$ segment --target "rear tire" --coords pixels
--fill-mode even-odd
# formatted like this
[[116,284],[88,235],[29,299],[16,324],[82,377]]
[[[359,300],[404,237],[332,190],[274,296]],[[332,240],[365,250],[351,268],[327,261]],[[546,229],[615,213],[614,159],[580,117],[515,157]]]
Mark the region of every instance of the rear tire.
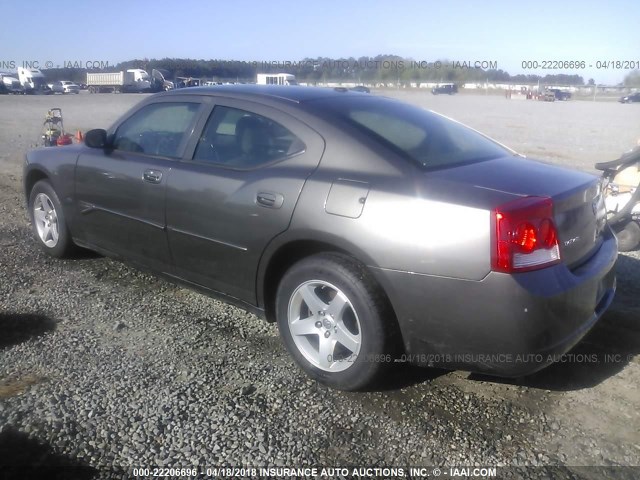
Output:
[[640,243],[640,225],[634,221],[629,221],[624,227],[619,230],[616,230],[616,236],[618,240],[618,250],[621,252],[627,252],[635,249]]
[[33,230],[37,241],[42,250],[53,257],[61,258],[69,256],[75,249],[58,196],[48,180],[40,180],[35,184],[30,193],[28,207]]
[[286,347],[298,365],[312,378],[330,387],[342,390],[359,390],[371,385],[394,360],[392,348],[395,338],[395,318],[391,312],[385,297],[364,267],[350,257],[335,253],[323,253],[306,258],[295,264],[286,272],[279,285],[276,301],[276,314],[279,331]]

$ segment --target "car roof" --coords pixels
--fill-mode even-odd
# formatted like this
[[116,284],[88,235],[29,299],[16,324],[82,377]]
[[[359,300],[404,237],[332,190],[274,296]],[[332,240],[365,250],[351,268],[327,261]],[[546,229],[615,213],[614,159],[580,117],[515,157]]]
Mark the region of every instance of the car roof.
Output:
[[339,96],[356,96],[361,97],[362,93],[352,91],[342,87],[331,88],[319,87],[267,85],[244,84],[240,85],[230,85],[212,86],[192,87],[173,90],[160,94],[169,96],[189,94],[196,95],[212,95],[231,96],[237,98],[259,98],[286,101],[294,103],[302,103],[306,101]]

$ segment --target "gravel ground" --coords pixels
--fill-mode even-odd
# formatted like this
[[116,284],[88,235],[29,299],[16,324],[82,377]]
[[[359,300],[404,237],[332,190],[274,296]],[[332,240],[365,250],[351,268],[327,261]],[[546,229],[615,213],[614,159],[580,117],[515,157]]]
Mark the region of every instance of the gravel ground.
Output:
[[[618,266],[618,294],[610,310],[574,352],[573,361],[562,362],[526,379],[503,380],[466,373],[399,367],[375,392],[347,393],[329,390],[307,379],[292,363],[279,339],[276,328],[245,312],[138,271],[116,261],[88,254],[74,260],[54,260],[40,252],[30,234],[21,188],[21,163],[24,152],[37,142],[46,109],[60,105],[69,131],[106,126],[142,97],[135,95],[81,95],[70,97],[0,97],[0,287],[0,469],[22,464],[17,476],[25,478],[31,465],[74,465],[77,478],[107,478],[116,467],[147,466],[181,467],[227,465],[299,467],[325,465],[528,466],[523,475],[538,479],[540,465],[564,466],[568,478],[639,478],[640,468],[599,471],[578,466],[640,466],[640,323],[640,254],[622,254]],[[437,97],[400,92],[396,95],[452,116],[525,153],[545,152],[544,159],[588,170],[594,161],[614,158],[636,142],[640,105],[580,102],[544,104],[478,96]]]

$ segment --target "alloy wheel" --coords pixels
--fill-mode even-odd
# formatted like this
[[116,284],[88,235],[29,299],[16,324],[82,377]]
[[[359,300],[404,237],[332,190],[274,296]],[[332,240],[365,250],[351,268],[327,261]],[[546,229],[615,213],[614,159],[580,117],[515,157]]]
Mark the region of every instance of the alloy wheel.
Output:
[[354,307],[348,298],[340,289],[328,282],[321,280],[310,280],[299,285],[291,295],[288,307],[288,325],[293,340],[300,353],[315,367],[328,372],[339,372],[348,369],[355,361],[360,351],[362,343],[361,325]]
[[40,193],[36,196],[33,206],[33,212],[34,220],[39,238],[47,247],[52,248],[56,246],[59,240],[58,217],[54,206],[50,198],[44,193]]

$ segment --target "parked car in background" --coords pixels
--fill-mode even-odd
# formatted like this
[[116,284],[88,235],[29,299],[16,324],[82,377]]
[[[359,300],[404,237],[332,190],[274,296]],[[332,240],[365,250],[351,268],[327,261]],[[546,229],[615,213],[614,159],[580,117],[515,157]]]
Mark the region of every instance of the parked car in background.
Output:
[[608,225],[599,177],[528,160],[481,134],[441,115],[396,100],[337,89],[290,86],[235,85],[174,90],[147,97],[108,129],[87,131],[84,144],[29,151],[24,165],[24,190],[36,240],[46,253],[61,258],[78,246],[125,260],[277,322],[283,342],[296,362],[310,377],[335,388],[351,390],[368,387],[395,361],[519,377],[544,368],[579,342],[613,301],[615,287],[616,239]]
[[70,94],[68,93],[79,94],[80,86],[70,81],[66,81],[58,81],[54,82],[51,86],[52,91],[55,93]]
[[177,89],[186,88],[190,88],[203,86],[201,84],[201,79],[189,77],[176,77],[175,86],[173,87]]
[[370,93],[370,89],[367,87],[363,85],[358,85],[360,86],[357,86],[350,88],[350,90],[363,93]]
[[556,96],[554,92],[549,89],[544,89],[543,91],[538,94],[537,98],[542,101],[549,102],[553,102],[556,100]]
[[555,100],[565,101],[571,99],[571,93],[567,91],[559,89],[549,89],[550,92],[553,92]]
[[458,92],[458,88],[456,84],[450,83],[446,83],[448,84],[441,84],[436,87],[435,86],[432,90],[432,94],[436,95],[439,94],[447,94],[451,95],[456,93]]
[[629,103],[640,102],[640,92],[636,92],[622,97],[619,100],[619,102],[624,103]]

